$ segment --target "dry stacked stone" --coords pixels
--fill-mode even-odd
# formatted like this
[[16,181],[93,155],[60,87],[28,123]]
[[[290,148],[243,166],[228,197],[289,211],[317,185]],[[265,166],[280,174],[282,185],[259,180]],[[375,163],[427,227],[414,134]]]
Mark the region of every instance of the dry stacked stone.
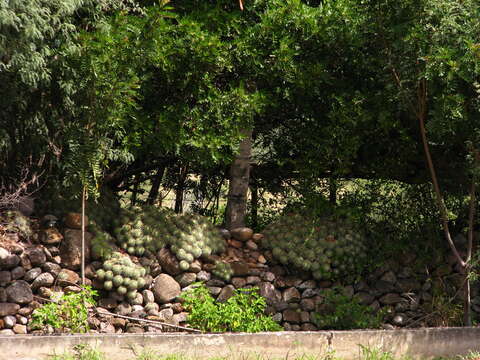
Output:
[[[313,321],[314,313],[326,312],[323,293],[329,288],[342,286],[346,295],[357,298],[359,302],[370,307],[375,311],[385,308],[388,315],[385,328],[433,325],[426,322],[423,305],[432,301],[432,283],[441,282],[453,293],[460,285],[462,280],[452,257],[442,258],[428,270],[411,267],[416,261],[415,254],[404,254],[388,261],[361,280],[346,284],[314,279],[306,272],[294,272],[276,263],[269,251],[262,251],[260,244],[263,236],[246,227],[221,232],[227,246],[224,254],[201,257],[192,262],[185,272],[171,251],[166,246],[149,258],[130,257],[140,266],[149,266],[150,272],[144,276],[145,284],[129,300],[115,292],[105,291],[97,277],[97,270],[103,266],[100,261],[88,261],[86,268],[87,284],[97,288],[101,295],[97,305],[97,315],[89,317],[89,324],[93,332],[106,333],[129,333],[156,332],[177,330],[166,325],[155,326],[130,319],[139,318],[159,321],[166,324],[188,326],[188,316],[182,305],[181,294],[189,289],[194,282],[204,282],[212,295],[220,302],[226,302],[234,293],[235,289],[256,287],[266,300],[267,306],[266,312],[286,330],[307,331],[318,330]],[[49,227],[40,231],[34,244],[0,247],[0,335],[24,334],[33,332],[30,326],[32,312],[55,293],[78,291],[80,258],[81,236],[78,214],[69,214],[66,228]],[[229,264],[232,274],[228,277],[219,277],[215,270],[215,264],[220,260]],[[473,286],[473,311],[480,313],[480,299],[478,286]],[[129,318],[114,317],[115,313]],[[93,236],[87,232],[87,240]]]

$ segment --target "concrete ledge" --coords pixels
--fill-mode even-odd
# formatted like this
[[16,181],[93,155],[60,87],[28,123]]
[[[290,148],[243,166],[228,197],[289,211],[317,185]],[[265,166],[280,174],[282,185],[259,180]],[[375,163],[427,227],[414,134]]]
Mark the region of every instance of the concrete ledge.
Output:
[[322,356],[331,355],[348,360],[358,358],[360,351],[359,345],[390,352],[398,357],[406,355],[416,358],[430,358],[440,356],[464,355],[471,351],[480,351],[480,328],[428,328],[426,329],[378,331],[352,331],[286,332],[247,334],[206,334],[202,335],[186,334],[102,334],[46,336],[32,336],[26,335],[0,336],[0,360],[25,359],[47,359],[49,355],[71,352],[75,345],[86,344],[105,352],[107,359],[122,360],[133,359],[135,355],[145,350],[161,355],[180,354],[196,359],[220,356],[243,360],[261,357],[265,359],[292,359],[304,355]]

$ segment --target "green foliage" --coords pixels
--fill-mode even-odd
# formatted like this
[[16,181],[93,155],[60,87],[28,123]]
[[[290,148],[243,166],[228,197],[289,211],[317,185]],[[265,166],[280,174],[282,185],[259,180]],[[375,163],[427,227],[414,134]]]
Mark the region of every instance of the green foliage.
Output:
[[202,284],[186,292],[182,296],[185,301],[183,305],[189,313],[187,321],[193,327],[206,332],[227,332],[225,331],[241,332],[279,331],[283,329],[268,316],[264,315],[264,311],[266,307],[265,299],[259,295],[257,289],[237,289],[232,297],[228,299],[225,303],[218,303],[210,294],[206,286]]
[[49,302],[34,310],[32,314],[32,327],[42,329],[47,326],[51,326],[56,330],[64,332],[67,331],[75,333],[82,333],[87,332],[89,328],[87,320],[88,316],[88,308],[96,303],[93,297],[97,297],[97,292],[88,286],[84,286],[80,292],[67,294],[51,299],[54,302]]
[[369,306],[360,304],[357,299],[345,295],[342,288],[333,288],[325,292],[325,295],[322,312],[313,314],[313,322],[321,329],[341,330],[360,329],[369,329],[380,328],[383,320],[383,314],[380,310],[376,315]]

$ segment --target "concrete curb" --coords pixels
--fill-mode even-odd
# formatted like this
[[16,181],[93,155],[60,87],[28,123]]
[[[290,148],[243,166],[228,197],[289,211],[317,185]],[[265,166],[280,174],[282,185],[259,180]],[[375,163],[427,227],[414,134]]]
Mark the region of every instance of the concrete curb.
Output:
[[408,356],[415,358],[429,358],[443,356],[465,355],[470,351],[480,351],[480,328],[427,328],[425,329],[377,331],[351,331],[285,332],[246,334],[156,334],[98,334],[76,335],[42,336],[19,335],[11,336],[0,336],[0,360],[29,360],[46,359],[52,355],[72,351],[74,346],[81,344],[92,346],[105,353],[107,359],[122,360],[130,360],[143,351],[151,351],[160,355],[180,354],[195,359],[224,356],[233,359],[293,359],[305,355],[321,357],[330,355],[347,360],[359,358],[361,346],[391,352],[395,357]]

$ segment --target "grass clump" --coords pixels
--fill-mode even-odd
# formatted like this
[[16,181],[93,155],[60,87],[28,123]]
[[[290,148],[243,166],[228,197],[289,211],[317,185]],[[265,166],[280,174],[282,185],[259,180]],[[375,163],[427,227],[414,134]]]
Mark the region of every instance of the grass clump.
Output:
[[258,289],[254,288],[250,289],[237,289],[232,297],[223,303],[216,302],[209,292],[206,286],[201,284],[181,295],[185,301],[184,306],[189,313],[188,320],[190,326],[206,332],[245,332],[278,331],[282,330],[281,326],[276,323],[271,317],[264,314],[266,303],[265,299],[258,294]]

